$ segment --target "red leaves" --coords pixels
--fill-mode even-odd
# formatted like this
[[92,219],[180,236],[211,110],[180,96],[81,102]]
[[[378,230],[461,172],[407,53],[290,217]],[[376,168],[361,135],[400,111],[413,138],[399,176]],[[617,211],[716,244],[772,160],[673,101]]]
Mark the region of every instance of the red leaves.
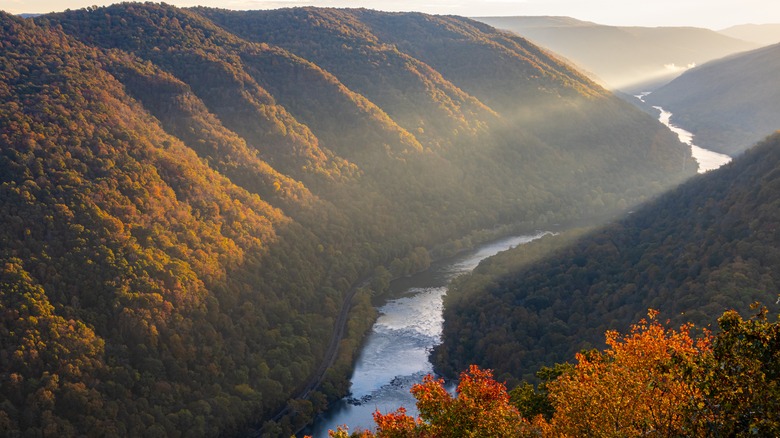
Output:
[[377,436],[384,437],[395,437],[420,436],[416,432],[421,428],[422,424],[421,419],[415,419],[407,415],[405,408],[401,407],[398,410],[384,415],[377,410],[374,414],[374,419],[376,423],[378,432]]
[[425,377],[423,383],[415,385],[411,391],[417,400],[420,417],[415,419],[407,415],[404,407],[388,414],[375,413],[374,417],[377,424],[377,437],[437,437],[474,436],[513,437],[522,435],[530,426],[509,403],[509,397],[504,384],[494,381],[491,370],[483,370],[473,364],[468,371],[461,374],[456,397],[451,396],[444,387],[444,381],[429,375]]

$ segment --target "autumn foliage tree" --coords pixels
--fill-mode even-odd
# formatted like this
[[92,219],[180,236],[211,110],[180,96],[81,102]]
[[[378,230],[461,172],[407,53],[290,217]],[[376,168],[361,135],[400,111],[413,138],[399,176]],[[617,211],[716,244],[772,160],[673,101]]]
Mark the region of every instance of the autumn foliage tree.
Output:
[[624,337],[613,331],[606,334],[609,350],[577,356],[579,362],[572,372],[566,373],[547,386],[555,413],[544,434],[554,436],[762,436],[778,436],[780,432],[780,323],[768,321],[766,308],[753,304],[758,313],[745,320],[737,311],[727,311],[719,319],[717,336],[706,332],[696,340],[690,336],[692,326],[684,325],[678,330],[666,328],[656,320],[657,314],[651,310],[649,321],[642,320]]
[[702,436],[778,436],[780,432],[780,323],[769,321],[766,308],[755,306],[757,313],[748,319],[743,319],[739,313],[734,311],[725,312],[718,320],[720,332],[713,342],[711,355],[701,356],[690,373],[690,378],[697,382],[704,399],[691,407],[688,417],[689,429]]
[[686,414],[684,405],[702,400],[702,392],[683,375],[688,365],[701,355],[712,353],[708,335],[695,340],[690,336],[691,326],[686,324],[678,330],[665,328],[657,319],[657,311],[650,311],[648,320],[644,319],[632,327],[630,333],[624,336],[615,331],[608,331],[606,335],[607,351],[576,354],[578,364],[570,373],[566,373],[548,385],[555,411],[551,424],[552,429],[565,436],[633,436],[646,435],[671,436],[686,435],[683,427]]
[[[434,437],[457,436],[520,436],[528,425],[521,418],[518,411],[509,403],[509,397],[505,386],[493,379],[492,370],[483,370],[473,364],[468,371],[461,374],[456,397],[451,396],[444,388],[444,381],[427,376],[422,383],[412,388],[422,420],[414,424],[416,433],[410,436],[429,436]],[[390,427],[395,423],[386,424],[387,417],[377,413],[375,419],[381,436],[397,436]]]

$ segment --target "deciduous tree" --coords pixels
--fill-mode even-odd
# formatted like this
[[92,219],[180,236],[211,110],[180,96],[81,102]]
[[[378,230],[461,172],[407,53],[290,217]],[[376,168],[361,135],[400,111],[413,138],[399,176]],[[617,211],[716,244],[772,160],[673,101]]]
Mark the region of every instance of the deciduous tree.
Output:
[[702,392],[684,378],[681,363],[692,362],[699,354],[709,354],[710,347],[708,335],[696,340],[690,336],[691,325],[684,325],[678,330],[667,328],[657,321],[657,311],[649,311],[649,317],[632,326],[630,333],[624,336],[615,331],[608,331],[606,335],[609,348],[603,352],[589,352],[576,355],[578,363],[571,373],[564,374],[548,386],[555,410],[552,422],[553,429],[568,436],[636,436],[650,434],[662,436],[675,436],[684,435],[685,406],[693,400],[702,400]]

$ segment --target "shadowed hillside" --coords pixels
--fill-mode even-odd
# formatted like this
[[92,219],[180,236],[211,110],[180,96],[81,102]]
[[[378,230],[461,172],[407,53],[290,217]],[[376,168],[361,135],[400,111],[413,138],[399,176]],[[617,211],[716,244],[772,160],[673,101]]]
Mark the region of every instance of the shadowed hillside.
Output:
[[738,155],[757,141],[780,128],[780,83],[777,79],[777,73],[780,68],[780,43],[770,46],[716,60],[691,70],[648,96],[645,100],[650,104],[662,106],[673,113],[673,121],[696,135],[696,141],[710,149],[734,156]]
[[780,279],[780,231],[779,214],[780,135],[775,134],[723,168],[700,176],[632,213],[625,219],[595,231],[563,233],[505,252],[482,263],[471,275],[458,279],[445,299],[444,343],[433,352],[438,368],[452,374],[473,363],[496,370],[497,374],[508,379],[531,378],[540,367],[567,360],[582,349],[601,347],[605,330],[624,330],[652,307],[671,317],[674,323],[693,322],[702,327],[711,324],[728,308],[748,313],[750,304],[758,300],[776,311]]

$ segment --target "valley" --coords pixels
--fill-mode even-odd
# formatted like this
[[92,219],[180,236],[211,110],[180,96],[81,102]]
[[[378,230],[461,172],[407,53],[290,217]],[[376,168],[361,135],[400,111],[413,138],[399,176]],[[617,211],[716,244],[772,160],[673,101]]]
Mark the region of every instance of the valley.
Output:
[[587,72],[607,88],[634,94],[653,89],[665,84],[692,67],[736,53],[758,48],[763,44],[708,29],[689,27],[661,27],[611,26],[564,17],[548,16],[529,17],[482,17],[474,18],[493,26],[513,32],[547,48]]
[[727,155],[717,153],[693,144],[693,135],[689,132],[671,123],[672,113],[665,110],[661,107],[653,107],[659,111],[659,121],[665,125],[680,138],[680,141],[691,146],[692,155],[697,164],[699,173],[703,173],[712,170],[716,169],[731,161],[731,157]]
[[737,156],[777,129],[780,117],[776,103],[778,90],[775,75],[780,44],[774,44],[712,61],[689,71],[655,91],[647,99],[649,104],[662,106],[675,114],[675,120],[684,125],[701,142],[708,145],[710,149],[732,156]]
[[[690,146],[692,155],[696,163],[699,173],[703,173],[712,170],[716,169],[731,161],[731,157],[701,147],[693,144],[693,134],[671,123],[672,113],[658,106],[652,107],[659,112],[659,121],[669,128],[669,129],[676,134],[681,142]],[[646,92],[633,96],[645,103],[646,98],[651,92]],[[684,160],[682,166],[688,166],[687,162]]]
[[[772,50],[700,29],[651,33],[658,42],[673,34],[712,59],[741,50],[755,49],[696,67],[647,96],[647,103],[663,108],[661,117],[620,97],[546,47],[479,21],[457,16],[314,7],[240,11],[150,3],[124,3],[24,16],[0,12],[0,359],[0,436],[291,436],[314,422],[317,437],[343,422],[368,428],[374,405],[412,404],[408,387],[432,371],[449,378],[477,363],[514,387],[543,366],[570,359],[582,348],[598,347],[605,329],[624,329],[652,306],[674,320],[710,324],[726,308],[744,309],[759,300],[775,312],[777,225],[774,218],[777,135],[748,148],[773,130]],[[697,77],[718,77],[757,106],[736,125],[712,122],[734,110],[718,102]],[[708,166],[679,123],[701,143],[727,153]],[[553,26],[548,18],[532,27],[586,28],[593,24],[567,19]],[[675,97],[724,111],[706,114]],[[644,30],[609,29],[632,34],[637,48]],[[741,76],[750,70],[751,89]]]

